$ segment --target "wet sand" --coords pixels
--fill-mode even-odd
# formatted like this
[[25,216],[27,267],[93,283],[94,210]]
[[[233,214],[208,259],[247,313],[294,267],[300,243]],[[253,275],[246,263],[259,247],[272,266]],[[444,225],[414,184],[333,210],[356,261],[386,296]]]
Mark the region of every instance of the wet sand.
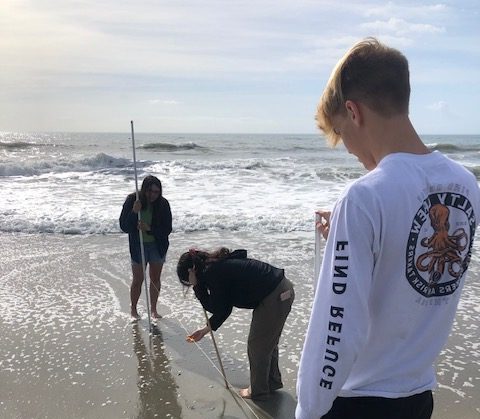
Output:
[[[149,333],[143,293],[139,309],[143,316],[139,322],[132,322],[129,315],[129,289],[130,277],[126,235],[73,236],[2,234],[0,244],[0,311],[1,352],[0,357],[0,418],[109,418],[293,418],[295,405],[295,386],[296,372],[311,302],[312,288],[313,245],[306,237],[289,235],[271,239],[269,245],[265,239],[246,235],[199,232],[172,236],[172,245],[162,278],[162,290],[158,308],[163,318],[155,322],[153,333]],[[175,266],[179,253],[190,246],[213,247],[220,245],[256,249],[252,255],[286,268],[287,276],[295,283],[297,299],[286,325],[280,347],[280,361],[285,387],[266,402],[245,402],[225,387],[210,337],[205,337],[198,345],[185,342],[186,335],[204,323],[203,311],[191,292],[184,298],[175,275]],[[473,256],[472,271],[463,298],[453,333],[438,365],[440,387],[435,392],[434,419],[472,419],[480,417],[480,381],[478,365],[480,356],[479,319],[480,276],[477,250]],[[236,388],[248,386],[248,362],[246,356],[246,342],[250,313],[244,310],[234,310],[233,314],[215,335],[229,383]]]

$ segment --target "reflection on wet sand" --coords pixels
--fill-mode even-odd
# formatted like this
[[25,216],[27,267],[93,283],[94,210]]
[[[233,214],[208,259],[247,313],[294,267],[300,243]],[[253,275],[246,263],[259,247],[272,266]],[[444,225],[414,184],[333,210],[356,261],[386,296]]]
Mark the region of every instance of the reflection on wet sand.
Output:
[[[181,418],[181,408],[178,403],[177,398],[177,386],[170,371],[169,362],[164,350],[164,345],[161,332],[155,325],[150,335],[140,329],[138,322],[132,324],[133,348],[137,358],[137,369],[138,373],[137,380],[138,394],[139,392],[137,419],[164,418],[172,417],[173,418]],[[144,342],[148,338],[148,345]]]

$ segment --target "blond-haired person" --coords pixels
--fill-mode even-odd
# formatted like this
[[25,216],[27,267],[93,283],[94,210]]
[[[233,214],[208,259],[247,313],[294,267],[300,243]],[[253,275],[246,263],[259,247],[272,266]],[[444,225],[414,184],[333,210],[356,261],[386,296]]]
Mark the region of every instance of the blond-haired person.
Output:
[[341,140],[348,151],[357,157],[369,172],[349,185],[338,199],[331,214],[322,212],[324,222],[319,226],[327,240],[310,320],[299,367],[297,386],[298,403],[296,411],[296,419],[426,419],[431,417],[433,407],[432,390],[435,385],[434,363],[449,335],[466,275],[477,219],[480,214],[480,194],[476,178],[463,167],[436,151],[432,152],[423,144],[411,123],[408,113],[410,91],[408,62],[402,53],[379,42],[372,37],[355,44],[335,67],[322,96],[317,113],[318,125],[333,146]]

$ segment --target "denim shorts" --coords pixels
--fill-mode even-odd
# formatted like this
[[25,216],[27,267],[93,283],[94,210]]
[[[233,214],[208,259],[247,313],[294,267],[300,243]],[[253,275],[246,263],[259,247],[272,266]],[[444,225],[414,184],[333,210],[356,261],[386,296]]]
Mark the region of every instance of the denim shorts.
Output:
[[[148,243],[144,243],[144,248],[145,262],[146,264],[151,263],[161,263],[161,264],[165,263],[166,258],[166,254],[162,255],[159,254],[158,248],[155,242],[150,242]],[[132,257],[131,261],[132,265],[137,264],[141,264],[141,260],[136,261]],[[142,257],[139,254],[140,258]]]

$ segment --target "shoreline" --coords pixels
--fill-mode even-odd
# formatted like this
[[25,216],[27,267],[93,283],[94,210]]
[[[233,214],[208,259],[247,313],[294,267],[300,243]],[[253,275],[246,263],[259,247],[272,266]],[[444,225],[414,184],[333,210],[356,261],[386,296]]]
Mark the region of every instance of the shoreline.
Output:
[[[157,321],[157,334],[148,337],[143,292],[139,308],[143,318],[138,322],[131,323],[129,313],[129,288],[130,280],[127,237],[115,235],[69,236],[1,233],[0,306],[3,313],[0,325],[4,355],[0,361],[0,418],[146,418],[255,417],[248,407],[260,418],[292,418],[295,406],[296,367],[300,356],[313,288],[313,238],[302,234],[279,234],[269,238],[247,233],[215,232],[173,233],[171,246],[162,276],[162,287],[158,309],[163,318]],[[221,375],[214,367],[216,356],[210,339],[205,338],[198,345],[185,342],[186,334],[204,321],[201,307],[190,292],[185,298],[174,272],[179,253],[190,246],[199,245],[204,248],[225,245],[233,248],[246,247],[252,254],[285,267],[287,274],[295,283],[297,298],[280,343],[280,361],[285,387],[267,402],[240,401],[226,389]],[[453,332],[438,363],[439,386],[434,393],[435,405],[433,419],[472,419],[480,415],[480,378],[477,371],[480,352],[478,341],[480,320],[476,303],[480,297],[478,249],[476,250]],[[245,337],[251,315],[244,310],[237,310],[215,335],[229,381],[236,389],[248,385],[248,366]]]

